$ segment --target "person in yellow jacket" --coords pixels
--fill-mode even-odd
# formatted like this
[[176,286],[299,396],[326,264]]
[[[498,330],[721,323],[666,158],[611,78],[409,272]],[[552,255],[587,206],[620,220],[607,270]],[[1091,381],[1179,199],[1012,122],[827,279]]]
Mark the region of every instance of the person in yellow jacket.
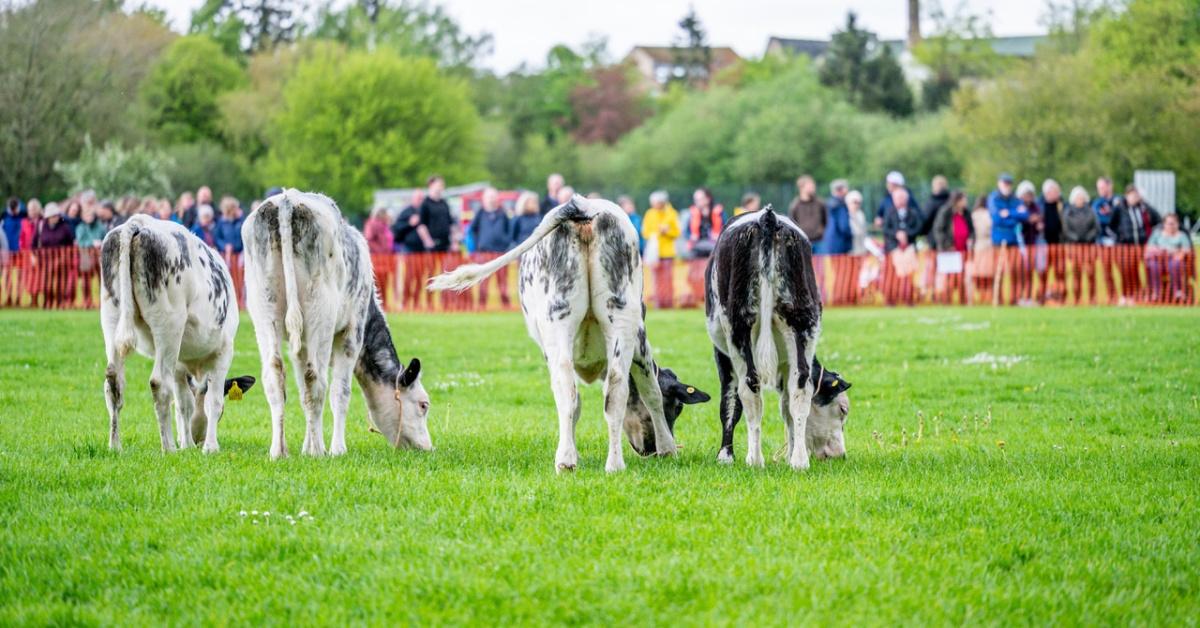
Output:
[[675,242],[681,232],[678,213],[670,203],[668,193],[660,190],[652,193],[649,198],[650,206],[643,217],[642,234],[646,241],[647,257],[658,260],[653,262],[656,308],[669,308],[673,306],[673,263],[676,255]]
[[754,192],[749,192],[742,197],[741,205],[735,208],[734,213],[734,217],[747,213],[755,212],[761,210],[761,199],[760,195]]

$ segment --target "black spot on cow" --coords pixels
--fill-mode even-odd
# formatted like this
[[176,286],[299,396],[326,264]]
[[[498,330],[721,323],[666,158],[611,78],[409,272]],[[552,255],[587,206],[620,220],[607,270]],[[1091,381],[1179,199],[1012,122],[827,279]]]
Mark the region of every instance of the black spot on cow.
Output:
[[363,332],[363,343],[356,369],[361,376],[370,378],[373,382],[393,384],[400,369],[400,364],[385,317],[377,302],[372,299],[367,312],[367,318]]
[[558,297],[551,302],[547,312],[549,320],[562,320],[571,314],[570,305],[564,298]]
[[[161,236],[151,231],[136,229],[130,237],[130,251],[131,275],[142,278],[148,300],[152,303],[157,300],[159,292],[169,287],[171,282],[191,263],[186,247],[178,254],[173,254]],[[171,234],[174,236],[183,234]]]
[[572,243],[573,236],[569,227],[560,225],[554,232],[539,245],[545,247],[543,271],[553,283],[558,294],[563,295],[567,294],[574,290],[579,272],[579,258]]
[[204,246],[202,260],[206,259],[209,279],[209,289],[208,298],[215,311],[218,325],[224,325],[230,309],[231,296],[226,281],[226,276],[210,248]]
[[633,258],[637,256],[636,246],[625,239],[625,233],[612,215],[601,214],[595,218],[595,227],[599,240],[601,264],[607,272],[608,286],[611,296],[607,306],[616,309],[622,309],[627,305],[623,294],[624,288],[633,278]]
[[120,233],[115,231],[103,240],[101,252],[101,280],[114,305],[119,305],[117,272],[119,264]]
[[188,236],[185,234],[174,231],[173,236],[178,247],[179,261],[180,268],[187,268],[191,266],[191,257],[189,251]]

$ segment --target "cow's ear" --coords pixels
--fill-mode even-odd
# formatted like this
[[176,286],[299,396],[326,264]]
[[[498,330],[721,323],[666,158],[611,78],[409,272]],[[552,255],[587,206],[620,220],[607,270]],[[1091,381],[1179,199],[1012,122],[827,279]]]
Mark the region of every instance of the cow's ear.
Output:
[[419,377],[421,366],[419,359],[413,358],[405,369],[398,374],[396,384],[396,388],[407,388],[413,384]]
[[818,394],[831,396],[835,396],[840,393],[847,391],[852,386],[849,382],[842,378],[838,373],[830,371],[825,371],[818,388]]

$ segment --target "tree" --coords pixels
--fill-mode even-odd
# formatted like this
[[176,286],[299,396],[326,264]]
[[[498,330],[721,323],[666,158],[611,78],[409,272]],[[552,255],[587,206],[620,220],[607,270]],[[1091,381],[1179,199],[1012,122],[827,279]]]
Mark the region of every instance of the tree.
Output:
[[944,12],[939,5],[935,4],[930,14],[934,27],[932,34],[924,39],[913,51],[915,58],[930,71],[930,75],[922,84],[921,107],[928,111],[935,111],[949,104],[951,96],[963,80],[988,78],[995,75],[1005,66],[1005,59],[995,52],[989,41],[993,35],[987,20],[983,16],[967,13],[961,4],[953,15]]
[[72,159],[79,153],[86,132],[99,143],[114,139],[136,142],[141,138],[140,113],[130,99],[148,70],[148,66],[173,36],[167,29],[144,14],[128,15],[89,0],[43,1],[6,6],[0,10],[0,188],[23,195],[34,193],[45,195],[61,193],[62,181],[53,168],[55,161]]
[[612,145],[621,137],[641,124],[650,113],[650,108],[644,97],[635,88],[630,76],[631,68],[622,65],[593,69],[590,74],[591,84],[580,84],[571,91],[570,100],[577,125],[572,134],[576,140],[586,143],[601,142]]
[[373,53],[353,51],[340,58],[317,56],[301,63],[284,87],[284,106],[272,122],[272,142],[264,164],[266,183],[322,190],[341,203],[344,208],[356,210],[369,206],[375,188],[418,185],[436,171],[452,182],[469,180],[483,175],[479,119],[468,98],[465,82],[443,76],[431,60],[402,57],[389,49],[380,49]]
[[712,51],[707,42],[707,34],[694,8],[689,6],[689,12],[677,23],[682,32],[673,49],[675,66],[682,69],[682,76],[673,76],[671,81],[680,81],[688,87],[699,87],[707,84],[711,74],[712,60]]
[[116,198],[127,195],[152,195],[165,196],[172,192],[166,172],[174,164],[164,153],[139,146],[126,150],[116,143],[107,143],[103,149],[95,149],[89,136],[85,136],[83,149],[77,160],[69,163],[55,163],[55,169],[63,178],[72,194],[87,189],[93,190],[102,198]]
[[349,47],[370,50],[386,46],[405,56],[420,56],[432,58],[443,68],[463,69],[471,67],[492,52],[492,37],[489,33],[469,34],[439,5],[430,5],[422,1],[414,2],[403,0],[396,4],[383,0],[359,0],[346,5],[329,1],[320,8],[312,33],[315,37],[337,41]]
[[912,96],[904,77],[903,71],[888,48],[879,44],[874,34],[858,27],[856,14],[849,11],[845,28],[834,33],[820,73],[821,84],[841,90],[850,102],[868,111],[884,111],[899,116],[911,115],[913,109]]
[[236,88],[245,82],[245,73],[234,60],[228,57],[216,43],[204,36],[181,37],[171,44],[154,67],[141,89],[141,97],[148,114],[148,124],[164,143],[184,143],[204,139],[221,140],[218,99],[221,94]]
[[294,4],[288,0],[204,0],[203,4],[193,12],[189,29],[190,34],[208,36],[220,44],[227,55],[239,59],[244,55],[271,48],[282,43],[293,42],[299,33],[300,21],[293,8]]

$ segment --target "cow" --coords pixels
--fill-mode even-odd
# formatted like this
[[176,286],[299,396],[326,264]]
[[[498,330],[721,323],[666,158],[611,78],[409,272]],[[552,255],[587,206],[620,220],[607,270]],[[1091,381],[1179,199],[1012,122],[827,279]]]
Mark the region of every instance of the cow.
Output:
[[616,472],[625,469],[621,440],[622,430],[639,456],[676,454],[673,426],[684,405],[709,401],[708,394],[681,383],[673,372],[656,364],[646,336],[642,298],[643,283],[637,233],[626,215],[612,202],[577,196],[548,212],[532,235],[504,255],[488,263],[461,266],[430,281],[430,290],[464,290],[520,258],[519,295],[528,333],[539,346],[547,363],[559,421],[559,441],[555,459],[556,472],[573,471],[578,463],[574,432],[581,410],[575,375],[588,384],[604,377],[604,414],[608,428],[607,472]]
[[[164,453],[177,450],[168,415],[172,399],[176,410],[175,429],[180,449],[191,447],[202,440],[204,453],[218,452],[217,424],[223,412],[225,395],[235,386],[246,391],[254,384],[254,377],[225,378],[234,354],[234,340],[239,323],[233,283],[225,263],[211,249],[181,225],[139,214],[108,233],[101,244],[101,318],[107,362],[104,390],[110,421],[109,448],[120,451],[119,415],[124,405],[125,359],[132,350],[155,360],[149,382]],[[214,385],[220,392],[212,394]]]
[[733,433],[744,409],[748,426],[747,465],[763,467],[761,432],[763,412],[762,388],[773,388],[780,392],[780,408],[787,432],[786,452],[791,466],[800,471],[810,466],[810,452],[819,459],[845,456],[843,426],[850,407],[845,392],[851,385],[834,372],[824,369],[814,355],[820,335],[822,307],[813,267],[812,246],[804,232],[788,218],[776,215],[770,208],[737,217],[720,236],[705,271],[705,306],[708,332],[714,346],[714,355],[721,387],[722,444],[717,459],[724,464],[733,462]]
[[431,401],[420,380],[421,362],[414,357],[406,367],[398,357],[378,298],[367,244],[361,233],[346,223],[334,201],[322,195],[288,189],[265,200],[243,223],[242,234],[245,243],[246,297],[261,358],[263,388],[271,408],[272,434],[270,457],[275,460],[288,455],[283,429],[286,398],[281,342],[286,338],[306,420],[303,454],[324,456],[323,411],[328,388],[333,418],[333,433],[328,452],[334,456],[346,453],[345,432],[352,376],[358,381],[365,399],[370,426],[396,448],[433,449],[426,421]]

